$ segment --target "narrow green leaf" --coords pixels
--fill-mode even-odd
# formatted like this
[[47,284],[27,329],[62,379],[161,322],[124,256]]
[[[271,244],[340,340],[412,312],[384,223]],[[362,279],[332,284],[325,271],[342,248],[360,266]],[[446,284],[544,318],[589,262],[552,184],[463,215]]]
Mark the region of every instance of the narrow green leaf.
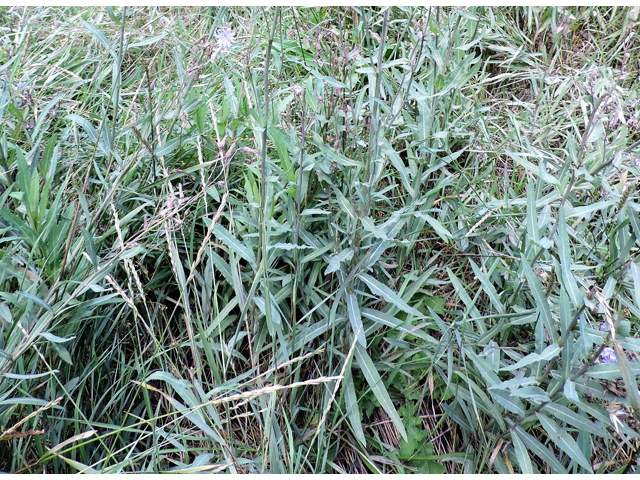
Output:
[[364,328],[362,323],[359,306],[358,307],[357,297],[355,293],[348,293],[346,297],[347,302],[347,306],[349,317],[350,322],[355,336],[357,336],[359,344],[366,348],[366,340],[364,332]]
[[531,451],[539,457],[550,466],[553,474],[567,474],[566,470],[558,460],[553,451],[539,442],[536,438],[529,434],[518,425],[514,430],[525,443],[530,451]]
[[580,291],[578,287],[574,276],[571,270],[571,266],[572,260],[564,211],[564,209],[560,209],[558,223],[559,221],[558,235],[559,233],[559,253],[562,270],[562,276],[564,288],[566,289],[575,309],[580,308],[581,300]]
[[0,376],[16,380],[31,380],[51,375],[60,371],[57,370],[51,370],[53,371],[36,374],[27,374],[5,373]]
[[248,261],[253,268],[257,271],[256,260],[253,250],[251,250],[228,231],[218,223],[214,228],[214,234],[226,245],[238,255]]
[[534,474],[534,468],[532,463],[527,450],[519,436],[516,431],[512,431],[511,435],[513,442],[514,449],[516,453],[516,457],[521,470],[521,473],[526,474]]
[[557,343],[553,343],[546,348],[541,354],[533,353],[526,356],[516,363],[502,368],[499,370],[504,371],[509,371],[516,370],[523,367],[531,364],[535,362],[540,361],[549,360],[557,356],[561,352],[561,348],[559,347]]
[[531,172],[538,177],[547,183],[554,186],[559,187],[560,185],[559,180],[553,176],[549,174],[543,166],[539,166],[535,165],[521,157],[518,153],[507,150],[506,152],[514,161],[527,170]]
[[[259,296],[254,296],[253,299],[256,304],[263,315],[267,316],[266,303],[263,297]],[[277,324],[281,324],[281,316],[277,308],[273,307],[274,300],[271,297],[271,316],[273,323]]]
[[60,337],[55,335],[48,332],[40,332],[39,336],[44,338],[51,342],[56,343],[66,343],[77,337],[74,336],[67,338]]
[[[15,397],[7,399],[0,401],[0,405],[24,405],[43,406],[48,405],[49,401],[43,399],[39,399],[30,397]],[[62,407],[56,405],[54,408],[62,409]]]
[[447,241],[452,238],[452,234],[436,219],[423,212],[414,212],[414,215],[419,218],[423,219],[429,223],[434,230],[443,240]]
[[101,472],[88,466],[83,464],[80,462],[67,458],[62,455],[57,455],[57,458],[61,458],[67,463],[78,470],[80,474],[81,473],[99,475]]
[[636,263],[632,261],[630,267],[631,272],[633,280],[634,287],[633,291],[635,304],[639,310],[640,308],[640,266]]
[[601,210],[612,205],[616,204],[618,200],[614,199],[609,200],[590,204],[586,206],[574,208],[568,208],[566,218],[579,217],[585,217],[590,214],[597,211]]
[[22,291],[16,291],[15,293],[20,297],[24,297],[32,301],[42,307],[50,311],[50,312],[54,312],[51,306],[44,300],[32,294]]
[[505,314],[504,304],[501,302],[496,290],[490,280],[473,261],[469,258],[469,263],[470,263],[476,277],[480,281],[482,285],[484,290],[495,309],[501,314]]
[[536,413],[537,417],[553,442],[571,458],[584,468],[590,473],[593,473],[592,468],[590,463],[583,453],[574,439],[552,419],[541,413]]
[[368,287],[374,294],[382,296],[387,302],[391,303],[398,308],[410,314],[421,318],[422,314],[417,310],[411,307],[396,293],[367,274],[363,273],[358,276]]
[[627,392],[629,401],[636,415],[640,416],[640,393],[638,389],[638,384],[635,373],[634,373],[623,349],[618,341],[613,341],[613,347],[616,353],[617,363],[622,374],[622,376]]
[[545,326],[554,343],[558,340],[558,335],[556,330],[553,326],[553,320],[549,304],[545,294],[540,283],[536,277],[531,267],[527,261],[523,261],[522,264],[525,275],[531,291],[533,295]]
[[[589,367],[585,375],[598,379],[615,380],[622,377],[622,373],[617,363],[608,363],[606,364],[594,365]],[[636,362],[626,364],[632,375],[640,375],[640,363]]]
[[[465,305],[469,314],[470,314],[472,318],[478,318],[482,316],[475,305],[475,302],[471,299],[463,285],[450,268],[447,267],[448,276],[458,295]],[[486,333],[486,325],[482,319],[477,319],[476,324],[480,334]]]
[[113,57],[113,58],[117,60],[117,55],[115,51],[103,33],[95,27],[81,19],[80,21],[94,36],[99,42],[99,43],[103,45]]
[[526,386],[512,392],[512,396],[524,398],[538,402],[544,402],[549,401],[549,397],[547,396],[546,392],[539,387],[535,386]]
[[555,418],[564,422],[574,427],[579,431],[585,431],[597,435],[597,436],[609,439],[610,436],[602,426],[600,426],[588,420],[584,417],[565,406],[552,402],[544,406],[543,410],[549,413]]
[[358,403],[352,375],[350,368],[345,372],[345,376],[343,380],[343,385],[345,397],[345,405],[347,409],[348,418],[356,437],[363,446],[366,446],[366,439],[362,427],[360,416],[360,407]]
[[407,173],[410,172],[404,164],[404,163],[398,154],[389,143],[387,139],[382,139],[383,145],[381,149],[381,153],[389,158],[389,161],[398,172],[402,184],[410,197],[414,197],[414,191]]
[[497,389],[491,389],[490,393],[494,400],[507,410],[519,416],[524,416],[524,407],[520,399],[516,397],[511,396],[509,392],[505,390]]
[[356,342],[355,355],[359,365],[370,387],[376,398],[382,407],[389,416],[392,421],[405,441],[408,440],[406,431],[401,419],[398,414],[384,385],[380,376],[372,361],[367,353],[365,348]]
[[203,402],[195,397],[195,396],[189,389],[193,387],[187,381],[178,379],[170,373],[162,371],[158,371],[148,376],[146,382],[154,380],[160,380],[170,384],[185,402],[189,408],[185,407],[182,403],[166,394],[165,396],[173,405],[175,409],[191,421],[207,435],[217,442],[222,443],[222,440],[207,422],[202,412],[201,406]]
[[526,216],[527,233],[530,239],[534,241],[536,244],[540,244],[540,234],[537,221],[536,194],[536,190],[534,182],[530,178],[527,189],[527,218]]
[[351,248],[346,248],[339,253],[335,255],[333,255],[329,264],[329,265],[325,271],[325,276],[339,269],[342,262],[348,261],[352,258],[354,253]]
[[411,326],[393,316],[381,311],[362,307],[361,312],[363,316],[377,323],[388,326],[394,329],[397,329],[405,333],[416,336],[423,339],[436,344],[439,342],[429,335],[428,335],[418,328],[407,328]]
[[354,209],[352,205],[342,193],[338,189],[334,189],[334,192],[338,201],[338,204],[343,211],[348,214],[348,215],[352,220],[356,220],[356,214]]
[[93,238],[83,225],[81,228],[81,232],[85,242],[85,246],[94,268],[96,270],[98,269],[99,265],[98,259],[96,253],[95,245],[93,241]]

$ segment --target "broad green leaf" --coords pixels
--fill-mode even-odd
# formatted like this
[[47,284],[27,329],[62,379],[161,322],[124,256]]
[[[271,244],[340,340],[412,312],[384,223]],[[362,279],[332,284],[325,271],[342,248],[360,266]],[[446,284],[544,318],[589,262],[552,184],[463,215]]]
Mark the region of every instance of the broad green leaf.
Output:
[[396,293],[372,277],[367,274],[363,273],[358,275],[358,276],[368,287],[372,293],[382,296],[387,302],[391,303],[398,308],[408,313],[417,317],[422,318],[422,314],[417,310],[411,307]]
[[576,403],[580,403],[580,399],[576,390],[576,386],[574,382],[570,380],[567,380],[564,386],[563,390],[564,396]]
[[590,463],[583,453],[574,439],[552,419],[541,413],[536,413],[536,416],[540,421],[543,427],[553,442],[571,458],[584,468],[590,473],[593,473],[592,468]]
[[380,404],[394,424],[405,441],[407,440],[407,434],[401,419],[398,414],[377,370],[366,351],[367,350],[358,343],[356,343],[355,350],[355,355],[359,365],[373,393]]

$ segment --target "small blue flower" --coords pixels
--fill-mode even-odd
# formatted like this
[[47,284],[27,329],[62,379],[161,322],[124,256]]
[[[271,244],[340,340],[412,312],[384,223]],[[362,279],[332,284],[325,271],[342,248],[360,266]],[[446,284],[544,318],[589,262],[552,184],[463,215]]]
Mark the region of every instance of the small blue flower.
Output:
[[294,85],[296,86],[293,86],[293,92],[295,96],[298,96],[302,94],[302,87],[298,85]]
[[217,29],[214,35],[217,45],[224,50],[228,50],[232,48],[233,44],[236,42],[235,35],[232,30],[228,27],[222,27],[224,28]]
[[607,322],[602,322],[600,325],[599,330],[602,331],[606,331],[608,330],[608,326]]
[[606,346],[602,351],[596,363],[600,364],[604,364],[617,363],[617,359],[614,351],[613,348]]
[[21,81],[16,84],[16,88],[19,90],[23,88],[26,84],[26,82],[23,82]]
[[635,159],[635,165],[636,167],[640,167],[640,158],[636,158],[638,159]]

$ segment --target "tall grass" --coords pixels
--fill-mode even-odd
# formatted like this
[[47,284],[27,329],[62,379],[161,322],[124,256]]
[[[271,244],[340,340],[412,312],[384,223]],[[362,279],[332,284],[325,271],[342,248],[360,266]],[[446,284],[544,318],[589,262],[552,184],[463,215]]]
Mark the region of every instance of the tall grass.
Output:
[[598,473],[635,471],[640,440],[639,343],[640,294],[638,177],[640,167],[637,8],[553,7],[481,8],[107,7],[101,8],[1,7],[0,187],[0,469],[8,472],[451,473]]

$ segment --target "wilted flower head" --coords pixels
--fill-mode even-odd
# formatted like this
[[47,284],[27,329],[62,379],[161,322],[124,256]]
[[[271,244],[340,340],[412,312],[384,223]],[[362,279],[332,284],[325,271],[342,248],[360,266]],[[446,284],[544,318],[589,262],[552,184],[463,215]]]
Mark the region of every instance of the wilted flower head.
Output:
[[294,85],[296,86],[293,86],[293,92],[295,96],[298,96],[302,94],[302,87],[298,85]]
[[614,351],[613,348],[606,346],[602,351],[597,362],[597,363],[602,364],[617,363],[617,359]]
[[235,35],[229,27],[224,27],[216,30],[214,36],[216,40],[217,45],[222,49],[227,50],[231,48],[236,41]]

